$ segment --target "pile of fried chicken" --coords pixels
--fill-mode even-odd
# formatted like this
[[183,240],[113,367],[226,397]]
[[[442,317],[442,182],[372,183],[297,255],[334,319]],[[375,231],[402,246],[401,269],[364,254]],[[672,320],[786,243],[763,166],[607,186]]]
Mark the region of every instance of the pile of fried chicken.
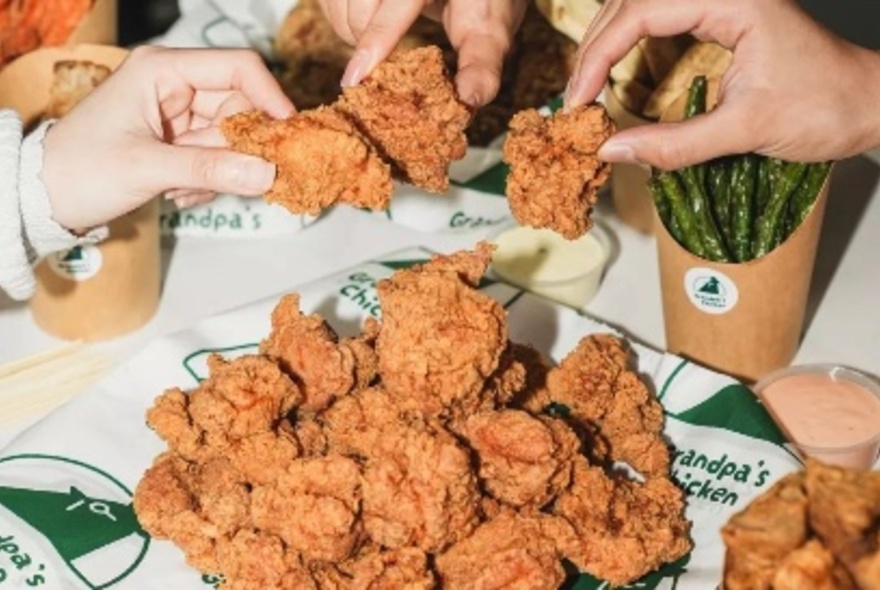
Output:
[[804,471],[788,475],[739,513],[733,516],[721,532],[726,548],[724,590],[880,590],[880,473],[850,470],[826,465],[814,460],[808,460]]
[[669,479],[670,456],[662,435],[663,409],[632,369],[626,344],[611,335],[589,335],[556,367],[536,349],[509,341],[505,309],[477,287],[491,257],[492,247],[482,242],[475,250],[455,253],[400,271],[377,285],[383,319],[367,321],[357,337],[340,338],[320,316],[301,313],[297,294],[286,295],[273,311],[271,333],[256,354],[227,361],[215,355],[209,362],[210,376],[191,392],[170,389],[158,397],[146,416],[149,426],[168,444],[135,489],[134,508],[144,529],[158,539],[170,539],[183,550],[190,565],[204,572],[223,574],[228,590],[277,589],[557,589],[566,577],[563,560],[614,585],[627,584],[692,549],[682,493]]

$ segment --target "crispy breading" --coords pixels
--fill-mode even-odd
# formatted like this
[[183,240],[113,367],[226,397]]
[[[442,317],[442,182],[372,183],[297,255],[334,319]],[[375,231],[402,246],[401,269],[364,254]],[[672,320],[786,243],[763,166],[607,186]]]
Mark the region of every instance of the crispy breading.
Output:
[[690,524],[684,516],[684,493],[666,477],[649,478],[643,483],[607,474],[602,468],[590,465],[583,457],[575,460],[573,485],[560,495],[553,508],[553,513],[564,518],[573,526],[576,533],[562,549],[563,554],[583,571],[610,582],[614,586],[628,584],[666,563],[674,561],[691,551]]
[[464,157],[468,145],[464,131],[471,117],[470,111],[458,98],[445,69],[442,52],[435,45],[408,51],[397,51],[381,64],[359,85],[343,89],[343,98],[335,105],[350,117],[359,131],[371,140],[381,154],[393,167],[396,176],[406,182],[433,192],[445,192],[448,187],[448,169],[451,162]]
[[347,339],[340,343],[336,332],[318,315],[305,315],[299,309],[299,295],[290,294],[281,299],[272,312],[272,332],[261,344],[261,353],[277,361],[284,370],[301,387],[304,397],[299,411],[314,412],[326,408],[332,401],[366,385],[375,377],[377,362],[372,346],[372,337]]
[[575,239],[589,230],[592,224],[590,215],[597,198],[597,192],[610,175],[610,166],[597,158],[597,150],[613,132],[614,126],[604,107],[598,104],[581,106],[569,112],[558,111],[547,118],[534,109],[519,112],[513,117],[503,149],[504,161],[509,164],[511,170],[507,180],[506,192],[512,213],[520,224],[538,228],[549,228],[569,239]]
[[481,242],[476,251],[453,257],[438,256],[431,262],[398,272],[392,278],[379,282],[378,293],[383,313],[382,326],[376,345],[384,387],[397,403],[433,416],[449,417],[467,415],[495,403],[485,395],[484,386],[488,377],[496,370],[507,343],[507,333],[504,309],[497,301],[473,288],[476,271],[484,272],[491,255],[491,246]]
[[772,590],[856,590],[856,587],[845,570],[836,561],[833,555],[817,539],[811,539],[804,545],[794,550],[784,557],[772,580]]
[[805,542],[808,534],[807,513],[807,500],[803,474],[790,474],[775,484],[766,492],[751,502],[748,507],[734,515],[722,529],[722,537],[728,549],[725,560],[725,588],[731,590],[751,590],[755,588],[771,588],[771,583],[780,564],[787,555]]
[[55,63],[53,67],[53,77],[49,92],[50,96],[48,105],[44,117],[49,118],[61,118],[71,111],[76,105],[111,75],[111,69],[103,65],[81,60],[63,60]]
[[346,203],[360,208],[386,209],[392,194],[391,171],[374,148],[345,116],[330,108],[319,108],[315,110],[296,113],[285,120],[277,120],[257,111],[240,113],[224,119],[221,124],[223,134],[232,149],[264,158],[277,165],[276,180],[265,196],[267,201],[280,204],[295,213],[317,214],[336,203]]
[[558,526],[551,517],[544,515],[525,516],[512,511],[503,511],[476,529],[474,533],[437,557],[436,564],[443,588],[450,590],[462,590],[478,588],[484,590],[500,590],[510,588],[521,590],[549,590],[559,588],[565,577],[553,533],[551,528]]
[[468,443],[476,452],[479,463],[479,476],[488,493],[506,504],[518,508],[526,507],[541,508],[554,499],[558,493],[569,486],[574,458],[580,451],[580,441],[575,433],[560,419],[542,416],[536,417],[524,411],[510,409],[476,414],[465,421],[464,436]]

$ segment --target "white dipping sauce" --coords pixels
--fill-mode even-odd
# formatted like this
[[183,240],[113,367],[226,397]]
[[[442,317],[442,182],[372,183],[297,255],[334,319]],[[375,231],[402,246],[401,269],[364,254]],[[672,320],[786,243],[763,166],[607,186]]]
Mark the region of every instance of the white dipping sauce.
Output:
[[497,246],[492,261],[492,268],[502,279],[535,293],[576,308],[585,306],[596,294],[609,253],[608,239],[595,227],[583,236],[575,240],[568,240],[550,230],[515,227],[499,234],[494,240]]

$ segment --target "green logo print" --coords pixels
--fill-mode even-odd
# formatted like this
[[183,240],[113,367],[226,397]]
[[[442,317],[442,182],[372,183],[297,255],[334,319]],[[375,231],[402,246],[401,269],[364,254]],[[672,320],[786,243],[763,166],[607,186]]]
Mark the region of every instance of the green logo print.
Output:
[[[0,555],[7,555],[12,564],[0,563],[1,581],[8,577],[15,588],[17,582],[11,574],[23,575],[28,586],[48,584],[56,588],[58,575],[47,563],[55,561],[47,551],[49,545],[67,568],[90,590],[99,590],[113,586],[132,572],[143,558],[149,545],[149,537],[139,525],[132,506],[130,491],[109,475],[93,467],[71,459],[39,455],[19,455],[0,459],[0,481],[27,481],[26,485],[0,485]],[[89,494],[83,492],[84,487],[95,491]]]
[[83,259],[83,253],[81,247],[77,246],[68,251],[62,258],[63,261],[68,262],[79,261]]
[[702,282],[702,284],[698,283],[698,292],[713,295],[723,295],[724,291],[717,277],[710,277]]

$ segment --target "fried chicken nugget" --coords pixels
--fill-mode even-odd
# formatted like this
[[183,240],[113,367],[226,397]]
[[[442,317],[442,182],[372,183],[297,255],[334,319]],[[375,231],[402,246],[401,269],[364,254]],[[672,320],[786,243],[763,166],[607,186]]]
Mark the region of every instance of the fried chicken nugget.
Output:
[[662,436],[663,422],[663,408],[638,376],[627,368],[629,355],[621,339],[610,335],[593,335],[582,339],[577,348],[568,354],[557,367],[550,370],[547,376],[547,398],[536,403],[554,402],[567,407],[569,417],[583,424],[592,435],[600,439],[599,444],[608,446],[609,459],[628,463],[634,469],[644,475],[664,474],[668,472],[670,458],[668,448]]
[[444,549],[469,534],[478,524],[480,495],[469,452],[459,444],[453,436],[440,428],[400,425],[385,430],[382,436],[378,438],[364,469],[363,484],[363,517],[365,529],[373,541],[392,550],[410,545],[428,553]]
[[286,550],[283,543],[279,537],[251,529],[241,529],[226,543],[218,544],[217,551],[219,570],[223,572],[225,581],[221,587],[225,590],[253,590],[257,588],[264,590],[319,590],[317,585],[296,554]]
[[597,192],[610,175],[610,165],[599,160],[596,155],[599,148],[613,132],[615,126],[602,105],[594,104],[577,108],[569,113],[560,111],[546,118],[534,109],[519,112],[513,117],[503,149],[504,161],[511,166],[506,189],[508,201],[513,215],[521,225],[551,229],[568,239],[576,239],[591,228],[590,214],[597,199]]
[[460,541],[436,558],[436,565],[443,587],[447,590],[499,590],[513,588],[520,590],[547,590],[559,588],[565,577],[552,528],[560,525],[553,518],[542,514],[527,516],[507,510],[501,512],[491,520],[482,524],[468,537]]
[[807,496],[805,491],[803,474],[795,473],[785,477],[775,484],[766,492],[751,502],[745,509],[734,515],[722,529],[722,538],[727,549],[724,578],[725,588],[731,590],[751,590],[755,588],[771,588],[772,581],[782,560],[806,541],[808,533],[807,510]]
[[436,45],[404,51],[397,51],[375,69],[360,85],[344,89],[343,96],[334,106],[348,115],[360,132],[369,138],[385,159],[392,164],[395,175],[404,181],[433,192],[445,192],[448,187],[448,169],[451,162],[464,157],[468,145],[464,130],[471,118],[471,112],[458,98],[445,69],[442,52]]
[[215,354],[207,359],[211,375],[188,395],[178,389],[171,389],[159,396],[147,413],[147,424],[168,444],[170,449],[190,460],[204,459],[225,452],[231,441],[241,441],[252,436],[273,432],[283,417],[303,400],[301,392],[287,376],[283,374],[276,364],[262,357],[249,355],[228,362]]
[[690,525],[684,515],[685,502],[682,491],[666,477],[649,478],[643,483],[607,475],[602,468],[589,465],[585,458],[580,457],[575,462],[572,486],[559,496],[553,508],[553,513],[566,519],[577,533],[562,548],[564,555],[582,570],[615,586],[628,584],[663,565],[677,560],[691,550]]
[[362,539],[362,529],[359,517],[361,498],[361,470],[359,465],[351,459],[338,455],[329,455],[324,457],[298,459],[289,464],[285,472],[272,485],[254,486],[251,496],[250,513],[256,528],[280,537],[288,547],[300,553],[306,560],[338,561],[348,558]]
[[386,209],[390,201],[392,188],[390,168],[380,157],[370,142],[365,139],[345,116],[330,107],[292,114],[287,120],[276,120],[263,113],[252,111],[232,115],[221,122],[221,129],[231,149],[261,157],[277,165],[276,180],[265,196],[267,201],[282,205],[294,213],[319,214],[322,210],[340,202],[367,209]]
[[428,563],[427,555],[418,549],[406,548],[391,550],[381,549],[374,545],[370,545],[353,558],[338,564],[323,564],[314,571],[321,590],[432,590],[437,587],[435,577]]
[[299,410],[306,412],[314,412],[324,409],[336,398],[344,396],[354,390],[364,387],[375,377],[378,363],[372,344],[374,334],[369,334],[363,338],[356,338],[340,341],[333,329],[318,315],[305,315],[299,309],[299,294],[290,294],[283,297],[272,312],[272,332],[260,345],[261,353],[277,361],[284,370],[300,386],[304,396]]
[[794,550],[785,557],[773,577],[772,584],[773,590],[856,590],[856,587],[845,570],[835,560],[834,556],[816,539],[811,539],[804,545]]
[[857,471],[826,465],[814,460],[809,460],[806,465],[806,488],[809,499],[808,513],[810,526],[823,543],[846,567],[860,590],[880,590],[880,473],[873,471]]
[[202,571],[218,571],[217,546],[248,522],[249,492],[239,473],[226,460],[218,459],[202,464],[189,463],[169,453],[160,456],[144,475],[135,490],[133,505],[141,526],[154,538],[171,540],[184,552],[188,564]]
[[521,410],[508,410],[479,413],[467,419],[464,429],[465,439],[476,452],[479,460],[479,475],[486,490],[494,497],[516,508],[528,507],[541,508],[555,498],[558,493],[569,486],[574,458],[580,450],[580,441],[575,433],[563,422],[555,418],[533,416]]
[[486,380],[498,367],[501,356],[507,345],[507,332],[504,309],[498,302],[474,288],[491,258],[492,246],[482,242],[476,250],[451,257],[438,256],[428,263],[397,272],[394,276],[379,283],[378,292],[382,310],[382,326],[376,345],[380,372],[385,389],[402,407],[415,409],[431,416],[453,417],[469,415],[494,403],[485,393]]

